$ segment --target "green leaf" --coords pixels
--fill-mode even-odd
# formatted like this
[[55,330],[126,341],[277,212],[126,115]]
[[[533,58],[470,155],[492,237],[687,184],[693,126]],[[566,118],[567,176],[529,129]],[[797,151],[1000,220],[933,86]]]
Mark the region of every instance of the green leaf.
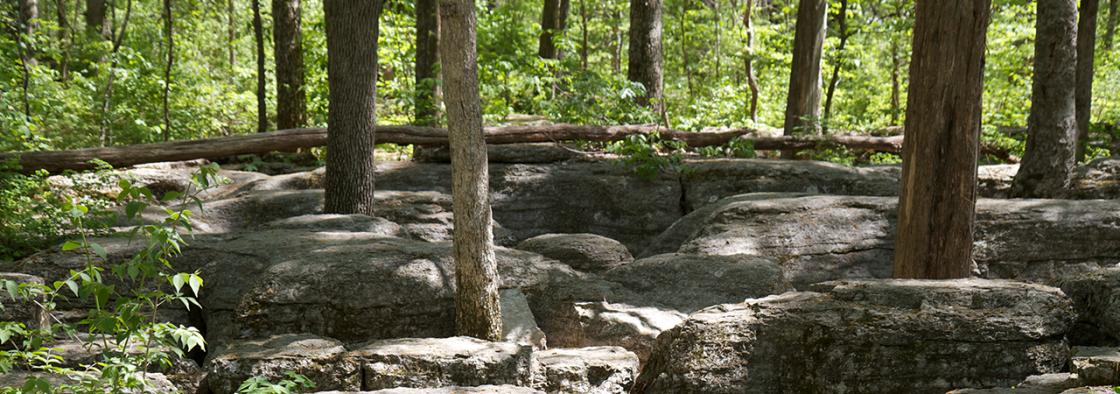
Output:
[[173,285],[173,286],[177,292],[181,290],[185,283],[185,281],[183,277],[184,274],[178,274],[171,277],[171,281]]
[[195,296],[199,296],[199,291],[203,284],[202,278],[196,274],[190,274],[188,282]]
[[164,202],[173,201],[179,198],[181,194],[180,192],[173,191],[169,191],[163,195],[161,199]]
[[68,251],[76,249],[81,247],[82,243],[76,241],[70,240],[72,241],[66,241],[62,246],[62,251]]
[[108,259],[107,258],[107,252],[105,248],[101,245],[97,243],[90,243],[89,246],[97,256],[104,260]]
[[140,201],[130,201],[125,208],[126,214],[129,219],[133,218],[139,213],[147,207],[147,204]]
[[75,296],[79,296],[79,289],[78,285],[75,281],[71,280],[66,280],[65,283],[69,289],[73,292]]

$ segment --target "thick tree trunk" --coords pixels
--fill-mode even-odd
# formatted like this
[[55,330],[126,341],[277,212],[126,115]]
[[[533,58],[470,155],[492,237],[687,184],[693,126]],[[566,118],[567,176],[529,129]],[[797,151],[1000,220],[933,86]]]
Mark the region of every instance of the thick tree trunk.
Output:
[[1081,0],[1079,15],[1077,35],[1077,60],[1075,106],[1078,137],[1078,141],[1075,158],[1079,161],[1084,159],[1089,138],[1089,128],[1091,117],[1091,107],[1096,37],[1097,17],[1099,6],[1098,0]]
[[163,86],[162,109],[163,126],[162,135],[164,141],[169,141],[171,135],[170,104],[170,90],[172,77],[171,73],[174,65],[174,28],[172,10],[172,0],[163,0],[163,8],[164,30],[166,37],[167,52],[163,78]]
[[893,276],[897,278],[947,279],[968,277],[971,271],[977,178],[977,163],[980,129],[985,37],[990,15],[990,0],[939,1],[935,0],[919,0],[917,3],[906,117],[906,138],[903,148],[903,163],[898,213],[898,232],[893,263]]
[[569,0],[544,0],[541,21],[541,32],[539,36],[539,48],[538,53],[541,58],[548,59],[559,59],[564,55],[557,45],[555,36],[562,34],[566,28],[566,22],[567,16],[570,6]]
[[440,25],[438,9],[438,0],[416,0],[416,21],[415,96],[414,108],[416,124],[424,126],[435,126],[439,124],[440,115],[439,110],[440,83],[439,70],[439,53]]
[[482,126],[482,114],[477,73],[476,28],[473,0],[440,0],[441,18],[447,27],[440,48],[444,74],[449,128],[448,133],[453,171],[452,196],[454,217],[453,238],[453,252],[456,264],[456,333],[492,341],[501,340],[502,324],[498,293],[499,280],[493,242],[491,207],[489,201],[487,156]]
[[265,58],[264,47],[263,24],[260,7],[260,0],[252,0],[254,40],[255,40],[257,73],[256,72],[257,122],[257,132],[266,132],[269,128],[266,98]]
[[1068,187],[1072,169],[1076,162],[1077,129],[1075,108],[1077,56],[1077,8],[1075,0],[1040,0],[1037,5],[1034,73],[1030,114],[1028,118],[1028,133],[1027,146],[1020,169],[1015,177],[1011,191],[1013,197],[1051,197]]
[[662,71],[662,0],[630,0],[630,11],[628,77],[630,81],[641,83],[645,88],[646,94],[638,98],[640,104],[649,106],[659,112],[663,108],[662,97],[663,80]]
[[[247,154],[262,154],[275,151],[288,151],[323,146],[328,143],[327,129],[309,128],[196,140],[105,148],[94,148],[63,151],[0,153],[0,162],[18,160],[24,172],[31,172],[41,168],[53,172],[65,170],[81,170],[94,168],[89,160],[97,158],[119,167],[145,163],[202,159],[218,159]],[[622,140],[632,135],[658,133],[661,139],[680,141],[690,147],[716,146],[725,144],[734,139],[750,143],[757,150],[804,150],[831,147],[844,147],[848,149],[895,153],[902,152],[903,136],[881,137],[854,135],[758,137],[759,129],[731,129],[712,132],[691,132],[672,130],[650,125],[603,126],[558,125],[489,127],[484,132],[487,144],[506,144],[575,141],[609,142]],[[420,126],[401,126],[389,125],[376,127],[378,143],[435,146],[448,144],[448,133],[446,129]],[[1013,160],[1004,148],[993,144],[981,146],[981,152]]]
[[274,50],[276,82],[277,114],[277,128],[286,129],[303,127],[307,124],[306,105],[306,94],[304,88],[304,67],[302,50],[301,7],[300,0],[272,0],[274,36]]
[[[827,12],[827,0],[800,0],[798,10],[793,48],[793,58],[789,81],[789,85],[784,123],[785,135],[814,135],[820,133],[821,63],[821,55],[824,41]],[[782,151],[782,158],[793,158],[795,153],[791,151]]]
[[327,39],[329,92],[327,156],[324,212],[348,214],[355,213],[372,215],[374,211],[374,183],[375,115],[377,64],[377,41],[379,29],[379,18],[382,1],[324,0]]
[[753,6],[754,8],[753,0],[745,0],[745,10],[743,16],[743,22],[746,32],[746,53],[744,57],[745,70],[748,86],[750,90],[749,113],[752,121],[757,121],[757,116],[759,96],[759,87],[753,70],[754,48],[754,33],[752,20]]
[[1106,31],[1103,38],[1103,45],[1106,50],[1112,50],[1115,31],[1117,26],[1117,22],[1120,17],[1117,15],[1120,10],[1118,6],[1119,0],[1109,0],[1109,10]]
[[839,37],[839,42],[835,52],[833,67],[827,88],[823,112],[822,127],[826,132],[828,128],[828,123],[831,118],[831,112],[833,101],[835,91],[839,81],[839,74],[844,62],[844,52],[847,43],[852,33],[848,31],[847,16],[848,0],[840,0],[840,8],[837,15],[837,25],[836,29]]
[[86,33],[92,36],[98,36],[106,40],[111,39],[112,33],[112,29],[110,21],[107,17],[107,7],[106,0],[86,0],[86,7],[84,15]]

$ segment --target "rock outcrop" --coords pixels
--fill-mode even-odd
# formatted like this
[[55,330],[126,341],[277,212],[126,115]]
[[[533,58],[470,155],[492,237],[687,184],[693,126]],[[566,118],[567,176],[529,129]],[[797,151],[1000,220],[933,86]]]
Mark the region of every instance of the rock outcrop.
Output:
[[531,381],[531,363],[532,351],[530,347],[509,343],[489,342],[467,337],[445,338],[411,338],[382,340],[359,345],[347,355],[347,361],[361,366],[362,388],[368,390],[402,387],[423,388],[434,388],[448,386],[476,386],[486,384],[528,386]]
[[1078,319],[1070,339],[1074,344],[1085,345],[1120,345],[1120,267],[1111,268],[1059,278],[1056,283],[1073,301],[1078,313]]
[[205,383],[210,392],[217,394],[235,394],[240,384],[249,378],[260,377],[273,381],[277,381],[288,378],[288,371],[305,376],[315,383],[318,390],[356,391],[360,389],[360,365],[345,357],[346,350],[340,341],[308,335],[283,335],[267,339],[238,341],[226,344],[207,357],[204,367],[207,373]]
[[533,378],[533,387],[552,393],[620,394],[628,392],[638,372],[639,362],[635,354],[618,347],[590,347],[575,349],[552,349],[534,353],[535,360]]
[[566,264],[577,270],[585,272],[600,272],[629,263],[634,259],[626,246],[612,239],[594,234],[581,233],[579,234],[545,234],[533,237],[518,243],[516,248],[537,253],[548,258],[556,260]]
[[988,387],[1012,385],[1033,374],[1060,372],[1070,357],[1064,337],[1072,323],[1072,305],[1059,289],[1037,285],[972,279],[951,281],[883,280],[826,282],[813,287],[817,292],[798,292],[708,308],[691,315],[684,323],[662,334],[637,383],[635,392],[769,393],[774,392],[878,392],[941,393],[956,387]]

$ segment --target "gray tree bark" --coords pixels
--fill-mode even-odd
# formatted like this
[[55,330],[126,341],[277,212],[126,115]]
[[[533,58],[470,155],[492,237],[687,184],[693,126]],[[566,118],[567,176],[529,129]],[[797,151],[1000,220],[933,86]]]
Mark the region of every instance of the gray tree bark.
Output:
[[268,124],[266,95],[265,62],[263,24],[260,7],[260,0],[252,0],[253,19],[252,23],[253,27],[256,52],[256,63],[257,67],[256,78],[257,120],[257,132],[266,132],[269,128]]
[[757,116],[759,96],[759,87],[753,70],[754,48],[754,32],[752,20],[752,16],[754,5],[752,0],[745,0],[745,10],[743,16],[743,22],[746,33],[746,52],[744,58],[744,68],[750,93],[749,106],[749,113],[752,121],[757,121]]
[[304,127],[307,123],[306,106],[306,95],[304,87],[305,73],[302,50],[301,5],[299,0],[272,0],[273,20],[274,59],[275,63],[277,110],[277,129],[284,129]]
[[990,14],[990,0],[941,1],[937,0],[919,0],[917,4],[906,113],[898,228],[892,275],[897,278],[921,278],[938,279],[961,278],[970,276],[974,225],[985,40]]
[[425,126],[438,126],[440,117],[439,108],[440,85],[439,68],[439,52],[440,26],[438,6],[438,0],[416,0],[416,21],[415,96],[414,107],[415,124]]
[[174,21],[172,11],[172,0],[163,0],[163,19],[166,38],[167,50],[165,62],[164,72],[162,104],[162,111],[163,125],[162,136],[164,141],[169,141],[172,129],[170,115],[170,100],[172,73],[175,58],[174,53]]
[[630,10],[628,76],[629,81],[641,83],[645,88],[646,94],[638,98],[639,103],[650,107],[659,112],[663,107],[662,99],[663,79],[662,60],[663,56],[662,47],[662,0],[630,0]]
[[[824,42],[828,0],[800,0],[798,10],[793,48],[793,58],[790,75],[786,110],[783,126],[785,135],[820,134],[821,86],[821,55]],[[783,151],[781,158],[794,159],[795,151]]]
[[452,188],[454,218],[453,237],[453,252],[456,264],[456,333],[492,341],[501,339],[501,314],[498,296],[498,275],[493,243],[491,206],[489,202],[487,157],[482,125],[482,115],[477,73],[476,26],[473,0],[440,0],[440,15],[445,27],[440,46],[445,85],[445,99],[447,103],[448,133],[453,173]]
[[1091,117],[1091,107],[1097,23],[1097,16],[1099,8],[1099,0],[1081,0],[1078,23],[1077,48],[1076,90],[1075,99],[1078,139],[1075,158],[1079,161],[1084,159],[1089,138],[1089,128]]
[[1028,118],[1028,134],[1026,150],[1019,170],[1014,179],[1010,193],[1014,197],[1053,197],[1069,186],[1072,169],[1076,162],[1077,129],[1075,108],[1077,56],[1077,8],[1075,0],[1040,0],[1037,5],[1034,73],[1032,85],[1032,104]]
[[347,214],[354,213],[372,215],[374,211],[375,139],[375,114],[377,67],[377,41],[379,29],[379,18],[382,1],[325,0],[324,4],[328,58],[328,75],[329,91],[327,156],[324,212]]
[[92,36],[98,36],[106,40],[112,39],[112,27],[110,21],[107,17],[107,7],[106,0],[86,0],[86,7],[84,15],[86,33]]
[[839,74],[844,64],[844,52],[847,43],[851,36],[855,33],[849,30],[847,20],[848,0],[840,0],[840,8],[837,15],[837,25],[836,29],[838,33],[839,43],[835,51],[834,63],[825,96],[825,101],[823,110],[822,129],[827,131],[828,126],[828,122],[831,118],[831,113],[834,95],[840,78]]

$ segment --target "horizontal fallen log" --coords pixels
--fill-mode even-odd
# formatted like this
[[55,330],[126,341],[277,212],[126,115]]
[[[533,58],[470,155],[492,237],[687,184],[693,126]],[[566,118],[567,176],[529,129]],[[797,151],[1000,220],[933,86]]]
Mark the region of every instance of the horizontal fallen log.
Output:
[[[125,167],[145,163],[202,159],[216,160],[233,156],[295,150],[327,145],[327,132],[325,128],[303,128],[217,138],[99,148],[91,148],[61,151],[17,152],[0,154],[0,162],[17,159],[21,170],[29,173],[41,168],[52,172],[93,169],[92,159],[99,159],[117,167]],[[710,132],[691,132],[672,130],[650,125],[588,126],[558,124],[548,125],[489,127],[485,129],[486,143],[491,144],[505,144],[573,141],[577,140],[603,142],[622,140],[631,135],[658,133],[661,139],[681,141],[690,147],[718,146],[737,138],[751,142],[755,150],[804,150],[839,146],[855,150],[900,153],[902,145],[902,136],[883,137],[844,135],[814,136],[761,136],[758,129],[729,129]],[[377,143],[425,145],[447,145],[447,130],[442,128],[401,125],[384,125],[376,128]],[[1007,160],[1013,158],[1004,150],[986,146],[981,151]]]

